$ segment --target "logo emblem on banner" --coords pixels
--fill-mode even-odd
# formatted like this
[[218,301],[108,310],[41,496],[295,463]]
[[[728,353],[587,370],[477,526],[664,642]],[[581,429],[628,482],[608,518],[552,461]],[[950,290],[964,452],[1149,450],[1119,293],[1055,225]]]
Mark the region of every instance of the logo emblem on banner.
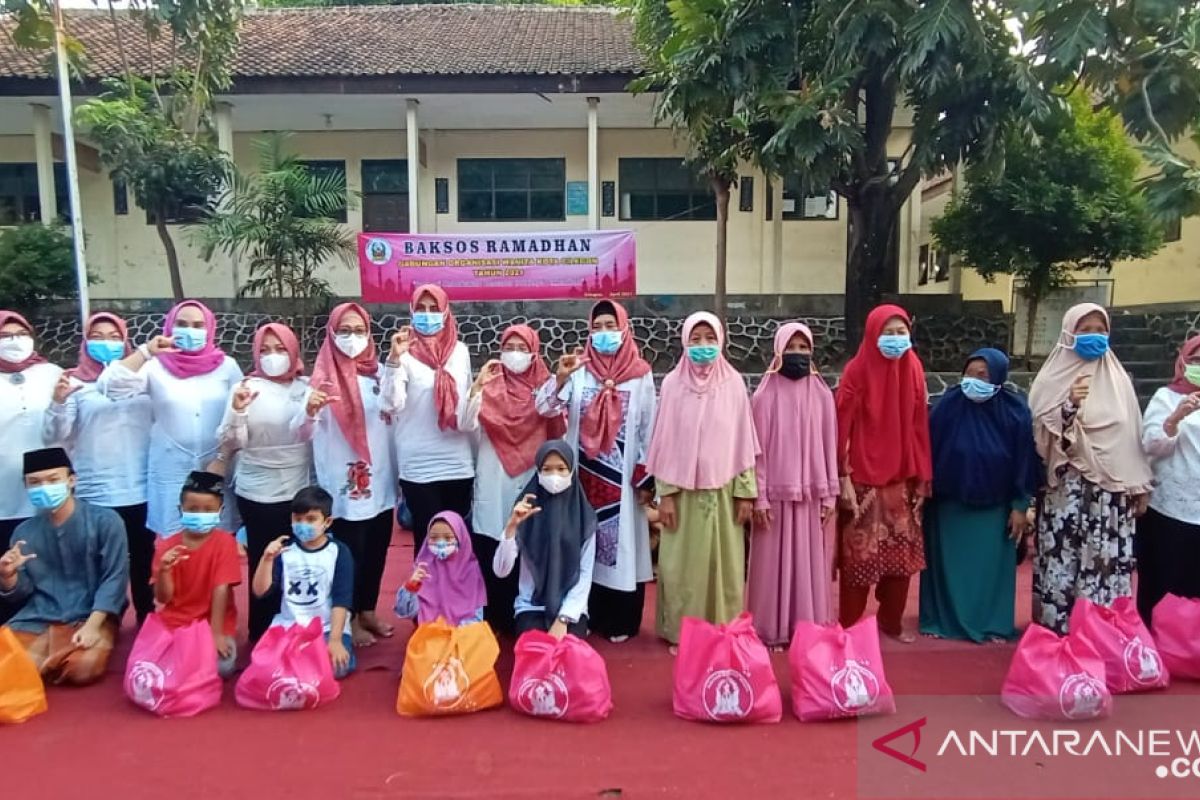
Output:
[[366,259],[375,265],[380,266],[388,264],[391,260],[392,256],[392,246],[386,239],[378,238],[373,238],[368,240],[366,247]]

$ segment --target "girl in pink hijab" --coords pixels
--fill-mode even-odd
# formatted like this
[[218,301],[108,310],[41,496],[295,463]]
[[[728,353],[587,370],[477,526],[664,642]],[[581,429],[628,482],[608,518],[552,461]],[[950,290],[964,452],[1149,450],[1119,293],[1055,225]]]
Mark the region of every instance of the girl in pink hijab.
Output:
[[830,527],[839,491],[836,411],[832,391],[812,367],[813,335],[807,326],[794,321],[780,326],[774,340],[774,357],[752,400],[755,426],[762,450],[756,464],[758,495],[755,506],[755,525],[751,543],[747,603],[760,638],[770,646],[785,647],[798,620],[825,624],[833,619],[831,596],[831,545],[834,540]]
[[660,542],[657,623],[658,635],[676,646],[683,616],[693,616],[723,625],[742,611],[744,592],[744,526],[751,521],[757,487],[754,467],[759,451],[746,383],[724,357],[724,329],[715,315],[704,311],[691,315],[683,325],[684,356],[663,382],[660,403],[647,461],[647,470],[654,478],[661,501],[659,511],[664,530]]
[[1141,444],[1142,417],[1133,382],[1109,346],[1109,316],[1101,306],[1085,302],[1066,311],[1059,340],[1034,380],[1029,397],[1038,452],[1045,464],[1047,488],[1039,506],[1033,588],[1033,621],[1066,634],[1071,611],[1078,596],[1106,606],[1121,596],[1133,595],[1135,518],[1145,512],[1153,477]]

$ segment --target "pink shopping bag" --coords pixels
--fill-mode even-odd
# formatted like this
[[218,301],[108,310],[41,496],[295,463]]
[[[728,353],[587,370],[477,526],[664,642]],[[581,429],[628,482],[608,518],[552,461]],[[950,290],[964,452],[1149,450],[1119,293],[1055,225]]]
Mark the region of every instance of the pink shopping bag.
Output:
[[674,668],[673,710],[676,715],[685,719],[726,723],[757,722],[779,722],[782,716],[782,700],[766,648],[755,632],[750,613],[742,613],[727,625],[714,625],[698,618],[685,617],[682,622],[679,646]]
[[1048,628],[1035,624],[1028,628],[1018,644],[1001,690],[1001,702],[1018,716],[1035,719],[1080,720],[1107,717],[1112,711],[1112,697],[1105,683],[1104,661],[1087,640],[1074,636],[1060,637]]
[[535,630],[523,634],[516,643],[514,667],[509,690],[509,702],[514,709],[533,716],[572,722],[596,722],[607,718],[613,706],[611,689],[604,660],[597,652],[582,640],[569,633],[559,640],[547,633]]
[[1124,694],[1166,688],[1169,684],[1169,674],[1158,651],[1154,640],[1139,616],[1132,597],[1116,598],[1111,607],[1101,606],[1085,598],[1078,599],[1073,607],[1069,623],[1071,636],[1086,640],[1105,662],[1106,684],[1112,694]]
[[334,701],[340,694],[340,687],[334,677],[321,619],[313,618],[307,625],[273,626],[268,629],[254,649],[249,667],[242,673],[235,687],[235,697],[238,704],[247,708],[262,710],[300,710],[313,708]]
[[217,670],[217,655],[209,621],[202,620],[174,629],[167,627],[156,612],[146,618],[135,641],[127,662],[124,679],[125,694],[133,703],[162,717],[190,717],[220,704],[223,684]]
[[1173,677],[1200,680],[1200,600],[1183,598],[1169,593],[1152,610],[1152,626],[1155,642],[1166,669]]
[[894,694],[885,677],[881,654],[877,621],[873,616],[864,619],[847,629],[836,623],[825,626],[803,621],[797,624],[788,654],[788,659],[792,685],[792,706],[794,714],[802,721],[826,720],[896,712]]

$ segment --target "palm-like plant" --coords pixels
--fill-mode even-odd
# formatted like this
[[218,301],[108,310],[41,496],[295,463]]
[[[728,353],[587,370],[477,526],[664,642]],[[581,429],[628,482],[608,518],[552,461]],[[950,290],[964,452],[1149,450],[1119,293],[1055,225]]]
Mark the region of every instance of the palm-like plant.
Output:
[[239,296],[326,299],[334,294],[327,280],[317,275],[317,269],[330,260],[351,266],[357,252],[354,236],[333,218],[349,204],[344,175],[316,173],[286,151],[287,134],[275,134],[254,143],[259,155],[258,172],[247,175],[231,167],[226,192],[204,222],[198,224],[194,232],[207,260],[217,251],[248,261],[249,277],[239,289]]

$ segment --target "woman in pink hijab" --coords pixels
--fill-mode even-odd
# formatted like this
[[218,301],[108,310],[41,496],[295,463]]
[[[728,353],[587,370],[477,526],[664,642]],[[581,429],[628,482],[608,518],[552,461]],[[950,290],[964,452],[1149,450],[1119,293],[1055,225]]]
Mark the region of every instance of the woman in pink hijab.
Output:
[[1135,518],[1145,512],[1153,479],[1141,442],[1142,418],[1133,382],[1109,346],[1109,316],[1101,306],[1085,302],[1066,311],[1059,340],[1034,380],[1029,397],[1037,449],[1045,464],[1047,488],[1038,510],[1033,589],[1033,621],[1064,635],[1075,600],[1081,596],[1101,605],[1110,605],[1117,597],[1133,595]]
[[[233,388],[243,378],[239,365],[219,348],[214,312],[198,301],[188,300],[174,306],[166,316],[163,334],[154,337],[105,370],[96,381],[97,390],[114,401],[145,394],[150,397],[154,422],[151,431],[148,474],[147,526],[163,538],[180,531],[179,492],[189,472],[206,469],[219,458],[217,431]],[[231,524],[233,503],[226,507],[225,527]]]
[[752,400],[755,427],[762,450],[757,461],[758,495],[755,506],[755,527],[751,542],[747,603],[759,635],[768,646],[786,646],[798,620],[823,624],[832,620],[830,547],[835,537],[829,529],[839,493],[836,410],[833,395],[823,379],[812,369],[813,337],[809,327],[795,321],[779,326],[774,341],[774,357]]
[[660,404],[647,460],[647,470],[654,478],[661,501],[659,511],[664,530],[660,541],[657,622],[658,635],[676,646],[683,616],[693,616],[723,625],[742,611],[744,601],[745,527],[750,521],[758,492],[754,466],[759,450],[746,383],[723,356],[724,330],[716,315],[700,311],[685,320],[682,336],[685,352],[677,367],[663,380]]

